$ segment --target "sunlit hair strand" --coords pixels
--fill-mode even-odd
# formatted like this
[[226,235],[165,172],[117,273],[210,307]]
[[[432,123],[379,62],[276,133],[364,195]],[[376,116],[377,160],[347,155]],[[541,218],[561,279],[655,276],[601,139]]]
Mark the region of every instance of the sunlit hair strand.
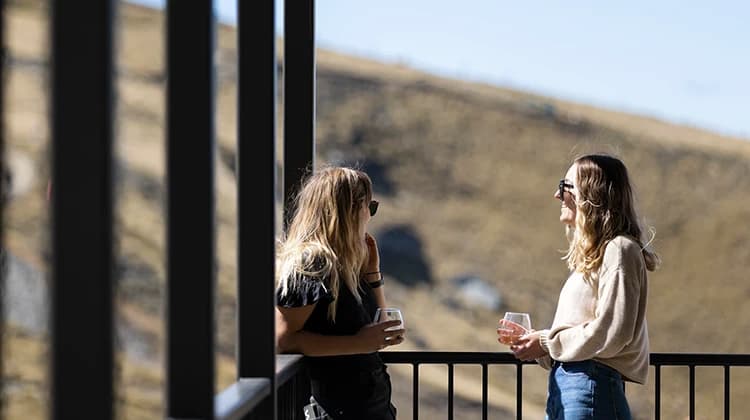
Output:
[[577,177],[576,194],[576,210],[575,229],[568,229],[569,248],[567,254],[563,257],[572,271],[582,272],[587,277],[595,276],[602,263],[606,246],[611,240],[620,235],[628,236],[637,242],[641,247],[646,267],[650,271],[655,270],[660,263],[660,257],[649,247],[654,235],[653,227],[649,229],[651,236],[645,246],[641,228],[635,208],[634,195],[626,167],[621,160],[611,156],[602,154],[593,154],[580,157],[575,160]]
[[360,303],[359,277],[368,255],[364,239],[360,237],[360,223],[359,210],[372,199],[372,184],[368,175],[361,171],[345,167],[327,166],[317,170],[307,179],[294,201],[295,211],[286,233],[279,241],[276,258],[277,285],[284,295],[298,286],[302,275],[324,280],[324,285],[335,298],[328,308],[328,317],[335,322],[339,286],[342,281]]

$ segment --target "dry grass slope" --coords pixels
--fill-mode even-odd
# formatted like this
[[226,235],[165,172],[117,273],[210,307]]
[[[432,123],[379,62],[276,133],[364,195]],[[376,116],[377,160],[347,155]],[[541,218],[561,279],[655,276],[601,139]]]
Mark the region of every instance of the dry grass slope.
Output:
[[[645,118],[496,87],[440,78],[395,65],[389,65],[321,50],[318,54],[317,150],[319,162],[359,163],[373,175],[382,210],[372,223],[382,246],[398,249],[395,241],[408,239],[414,246],[386,267],[389,299],[405,309],[410,340],[402,349],[504,351],[495,341],[494,326],[500,313],[451,305],[452,277],[471,272],[491,282],[503,294],[504,309],[529,311],[537,328],[550,322],[565,269],[557,252],[565,246],[552,190],[574,155],[589,151],[607,151],[621,156],[629,166],[640,198],[639,209],[657,233],[654,243],[665,263],[651,278],[649,323],[653,351],[750,353],[750,307],[743,304],[750,294],[745,267],[750,259],[750,237],[746,228],[750,210],[750,142]],[[164,278],[163,197],[164,155],[163,17],[159,12],[123,3],[120,13],[118,61],[117,189],[118,259],[122,269],[118,292],[118,331],[122,338],[118,384],[122,419],[152,419],[162,414],[162,307]],[[46,212],[44,198],[47,175],[46,13],[40,0],[12,1],[8,9],[10,60],[7,84],[8,151],[32,157],[36,176],[31,191],[15,197],[6,212],[6,243],[11,252],[43,271],[46,267]],[[218,35],[217,144],[217,242],[219,269],[217,298],[219,389],[232,382],[236,202],[232,164],[236,140],[236,48],[233,28],[221,26]],[[5,341],[5,405],[6,417],[42,418],[46,406],[45,339],[10,328]],[[687,374],[677,369],[663,374],[663,417],[676,419],[685,415]],[[445,372],[438,368],[422,371],[421,414],[438,418],[444,407]],[[492,418],[512,418],[514,408],[513,371],[491,370]],[[698,391],[699,413],[713,419],[722,402],[714,390],[723,379],[713,371],[699,371]],[[476,418],[477,371],[457,371],[456,388],[462,418]],[[541,370],[529,367],[525,379],[526,414],[537,415],[544,401],[545,377]],[[394,366],[396,401],[404,418],[410,417],[410,370]],[[750,379],[743,370],[733,373],[733,413],[750,410],[750,402],[740,398],[750,392]],[[653,388],[632,386],[628,389],[639,418],[648,418],[653,402]],[[129,352],[128,340],[139,341],[140,354]]]

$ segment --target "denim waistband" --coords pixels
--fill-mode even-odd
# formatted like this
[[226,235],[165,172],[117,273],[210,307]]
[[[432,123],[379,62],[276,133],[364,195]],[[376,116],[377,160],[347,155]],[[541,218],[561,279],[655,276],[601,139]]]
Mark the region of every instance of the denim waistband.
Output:
[[573,370],[584,371],[590,374],[596,373],[611,377],[618,379],[622,379],[622,375],[615,369],[595,360],[583,360],[585,361],[567,362],[553,361],[553,368],[560,367],[566,370]]

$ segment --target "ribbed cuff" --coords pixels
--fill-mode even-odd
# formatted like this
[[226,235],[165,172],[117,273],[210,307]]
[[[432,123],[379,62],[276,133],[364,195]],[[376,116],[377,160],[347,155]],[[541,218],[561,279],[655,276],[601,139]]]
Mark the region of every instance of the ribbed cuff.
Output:
[[543,350],[548,354],[549,354],[549,350],[548,341],[549,330],[544,329],[546,330],[540,330],[539,333],[540,340],[540,344]]

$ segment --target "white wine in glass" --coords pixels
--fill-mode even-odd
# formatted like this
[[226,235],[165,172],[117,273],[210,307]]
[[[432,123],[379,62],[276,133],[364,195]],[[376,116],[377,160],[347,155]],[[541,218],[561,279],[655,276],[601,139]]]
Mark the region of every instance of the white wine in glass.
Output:
[[499,340],[502,344],[511,345],[531,329],[531,323],[529,313],[506,312],[504,318],[499,321],[499,325],[497,331]]

